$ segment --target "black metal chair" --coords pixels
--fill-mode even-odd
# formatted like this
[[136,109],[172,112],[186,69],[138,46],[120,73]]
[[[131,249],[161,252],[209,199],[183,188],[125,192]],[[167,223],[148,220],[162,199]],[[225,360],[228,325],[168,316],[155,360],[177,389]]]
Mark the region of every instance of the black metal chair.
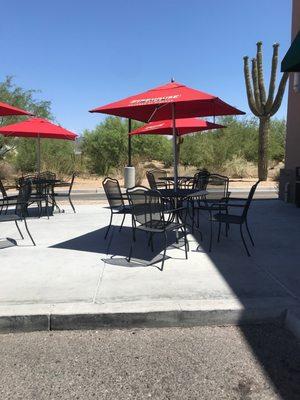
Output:
[[56,179],[56,174],[54,172],[48,171],[43,171],[38,174],[38,178],[47,180],[51,180],[55,181]]
[[[0,212],[0,222],[7,222],[11,221],[15,223],[19,233],[22,239],[24,239],[23,235],[18,224],[19,221],[23,221],[27,232],[34,246],[36,245],[28,228],[27,221],[26,222],[27,209],[31,193],[31,184],[23,184],[19,189],[19,193],[15,201],[11,200],[9,206],[15,206],[14,212],[5,212],[5,214]],[[6,200],[0,199],[0,204]]]
[[[209,193],[201,199],[198,198],[189,200],[189,206],[191,211],[190,215],[192,219],[192,232],[195,228],[196,223],[198,231],[199,230],[200,220],[200,216],[199,218],[200,211],[206,211],[209,213],[210,229],[210,237],[209,252],[212,248],[213,224],[213,220],[212,216],[214,211],[223,211],[227,212],[226,203],[230,197],[229,186],[229,178],[218,174],[210,174],[202,171],[195,175],[194,189],[205,190]],[[226,225],[226,234],[228,229]]]
[[119,231],[121,231],[127,214],[131,214],[131,208],[129,205],[125,205],[125,201],[128,197],[122,194],[118,180],[108,177],[106,177],[102,183],[109,205],[111,214],[110,217],[110,221],[107,230],[105,234],[105,239],[106,239],[110,229],[113,219],[113,215],[118,214],[122,214],[123,216],[122,222],[120,226]]
[[127,194],[130,205],[131,205],[132,219],[133,241],[131,245],[128,260],[129,262],[132,256],[133,244],[136,240],[136,230],[141,230],[151,235],[147,244],[151,243],[153,251],[153,245],[152,236],[157,233],[160,233],[164,235],[164,250],[161,268],[163,270],[167,246],[167,233],[170,232],[181,230],[184,236],[185,250],[185,257],[188,258],[188,245],[185,224],[177,221],[176,214],[184,208],[172,209],[166,208],[166,205],[162,198],[161,193],[157,190],[149,190],[148,188],[140,186],[129,189],[127,189]]
[[164,181],[159,181],[159,178],[167,178],[167,173],[165,170],[155,169],[154,170],[148,171],[147,170],[146,175],[150,188],[154,190],[165,189],[169,187],[170,186],[170,182]]
[[2,195],[1,203],[0,208],[0,214],[4,208],[6,213],[8,208],[8,207],[11,202],[15,202],[18,197],[18,195],[8,195],[6,189],[1,180],[0,181],[0,191]]
[[242,240],[248,256],[251,256],[249,251],[244,237],[242,228],[245,223],[247,232],[251,242],[252,246],[254,246],[254,242],[249,230],[247,218],[248,212],[254,195],[257,187],[260,182],[261,181],[257,181],[251,188],[247,199],[237,198],[230,198],[230,202],[233,201],[243,202],[244,204],[229,203],[227,202],[225,203],[226,209],[235,207],[242,208],[242,214],[238,215],[232,214],[227,212],[226,214],[219,212],[213,215],[213,221],[219,223],[218,240],[219,242],[220,240],[221,226],[223,222],[227,226],[233,224],[240,226],[240,232]]
[[52,192],[51,197],[54,204],[58,207],[56,201],[56,199],[61,198],[68,198],[70,204],[74,213],[76,213],[75,207],[74,206],[72,202],[71,195],[72,190],[76,174],[75,171],[72,175],[71,180],[70,182],[65,184],[64,186],[68,188],[68,191],[66,192],[55,192],[53,189]]

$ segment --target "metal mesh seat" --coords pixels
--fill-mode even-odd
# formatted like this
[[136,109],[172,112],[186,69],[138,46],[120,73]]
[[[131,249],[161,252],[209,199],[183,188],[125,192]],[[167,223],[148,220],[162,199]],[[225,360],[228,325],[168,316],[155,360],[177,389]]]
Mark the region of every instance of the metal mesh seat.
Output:
[[[148,188],[140,186],[141,187],[135,187],[127,190],[128,199],[132,209],[133,242],[135,242],[135,230],[141,230],[150,233],[150,237],[149,241],[153,251],[153,242],[152,238],[153,234],[160,233],[164,234],[164,250],[161,268],[162,271],[163,269],[167,246],[167,232],[176,231],[181,230],[184,236],[185,246],[185,255],[187,259],[188,245],[186,234],[186,229],[184,223],[177,222],[176,213],[179,210],[173,210],[167,209],[164,201],[159,191],[155,190],[149,190]],[[133,243],[132,242],[128,260],[130,261],[133,247]]]
[[160,189],[169,187],[169,183],[166,181],[160,181],[159,178],[167,178],[167,173],[165,170],[155,169],[154,170],[148,171],[147,170],[146,175],[150,188],[154,190],[156,189]]
[[244,237],[242,228],[244,224],[245,224],[248,235],[250,239],[252,245],[254,246],[254,242],[249,229],[248,224],[247,217],[250,206],[257,187],[260,182],[261,181],[257,181],[252,187],[249,192],[248,199],[236,198],[230,198],[230,202],[238,202],[236,203],[226,203],[227,210],[234,208],[242,208],[242,213],[239,215],[228,213],[224,214],[220,212],[213,214],[212,221],[219,223],[218,242],[220,239],[220,235],[222,222],[227,226],[231,224],[240,225],[240,234],[246,251],[248,256],[251,256],[249,251]]
[[193,199],[189,201],[189,208],[191,211],[190,215],[192,219],[192,230],[194,230],[196,223],[198,230],[200,223],[200,219],[199,215],[200,211],[206,211],[209,213],[210,229],[210,237],[209,252],[212,248],[212,237],[213,233],[212,216],[213,211],[223,211],[227,212],[226,202],[228,201],[230,195],[229,188],[229,178],[225,176],[217,174],[209,174],[205,171],[199,171],[195,179],[195,188],[198,188],[202,190],[206,190],[207,194],[201,199]]
[[6,189],[1,180],[0,181],[0,191],[2,195],[2,199],[0,206],[0,214],[4,209],[4,212],[7,212],[8,206],[11,204],[9,203],[15,202],[18,197],[17,195],[8,195]]
[[59,208],[56,203],[56,199],[59,198],[68,198],[70,204],[74,213],[76,213],[76,211],[71,198],[71,194],[75,178],[76,174],[75,172],[72,174],[71,181],[68,183],[64,185],[68,188],[68,191],[66,192],[54,192],[54,188],[52,187],[51,193],[51,197],[55,205]]
[[[15,207],[14,212],[6,213],[4,214],[0,212],[0,222],[7,222],[11,221],[15,223],[19,233],[22,239],[24,239],[23,235],[18,224],[18,221],[23,221],[27,232],[34,246],[36,245],[29,231],[26,219],[27,213],[27,209],[31,193],[31,185],[28,183],[23,185],[19,189],[19,193],[15,201],[10,201],[10,205]],[[6,200],[0,199],[0,204]]]
[[110,217],[110,221],[105,235],[105,239],[106,239],[112,224],[113,216],[115,214],[122,214],[123,218],[120,226],[119,231],[121,231],[127,214],[131,214],[131,208],[129,205],[125,205],[126,196],[122,194],[118,180],[108,177],[106,177],[102,183],[109,205],[111,214]]

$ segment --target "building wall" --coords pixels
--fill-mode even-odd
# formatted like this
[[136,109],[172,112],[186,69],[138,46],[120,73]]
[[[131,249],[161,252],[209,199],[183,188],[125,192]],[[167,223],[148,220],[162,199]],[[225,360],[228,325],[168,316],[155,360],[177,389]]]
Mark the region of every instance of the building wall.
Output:
[[[287,194],[287,190],[289,190],[289,201],[294,202],[295,192],[295,167],[300,166],[300,93],[296,93],[293,88],[294,78],[293,74],[291,72],[289,82],[288,106],[287,119],[286,153],[285,156],[285,169],[281,171],[279,192],[280,198],[286,200]],[[300,0],[293,0],[292,23],[292,31],[291,40],[292,42],[300,29]]]

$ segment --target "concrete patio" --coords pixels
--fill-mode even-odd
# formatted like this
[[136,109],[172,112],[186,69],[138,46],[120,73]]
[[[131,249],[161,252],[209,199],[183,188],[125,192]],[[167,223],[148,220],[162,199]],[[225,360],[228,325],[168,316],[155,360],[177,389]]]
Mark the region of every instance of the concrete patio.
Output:
[[190,253],[187,261],[184,257],[184,251],[173,246],[175,238],[171,236],[163,273],[156,267],[160,264],[150,263],[158,259],[162,247],[158,236],[154,242],[154,254],[147,246],[146,234],[139,232],[133,255],[136,259],[130,264],[126,260],[132,238],[129,216],[120,234],[116,225],[105,242],[104,236],[109,218],[109,211],[104,204],[78,205],[76,215],[66,206],[66,213],[53,215],[48,221],[46,217],[28,219],[28,226],[38,246],[33,247],[27,235],[21,240],[13,222],[0,224],[0,236],[17,239],[17,246],[0,250],[0,330],[64,329],[111,325],[125,326],[129,323],[145,325],[199,324],[261,322],[282,319],[286,310],[297,310],[300,305],[300,209],[277,200],[255,200],[250,210],[249,221],[256,245],[254,249],[250,247],[252,257],[247,257],[239,236],[238,228],[233,226],[227,239],[223,234],[220,244],[214,239],[212,252],[208,253],[209,226],[205,212],[201,219],[204,242],[189,233]]

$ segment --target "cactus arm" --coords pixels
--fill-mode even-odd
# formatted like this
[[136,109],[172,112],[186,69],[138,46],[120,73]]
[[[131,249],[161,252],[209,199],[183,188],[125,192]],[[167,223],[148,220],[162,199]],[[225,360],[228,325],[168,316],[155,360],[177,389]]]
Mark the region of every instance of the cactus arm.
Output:
[[289,74],[288,72],[285,72],[282,77],[278,88],[277,94],[274,101],[273,105],[270,112],[270,116],[273,116],[278,110],[280,108],[284,93]]
[[262,42],[257,42],[257,55],[256,60],[257,58],[258,79],[258,83],[260,92],[260,98],[262,106],[263,107],[265,106],[266,102],[266,92],[265,88],[263,70],[262,51]]
[[270,80],[268,97],[267,102],[265,108],[266,109],[266,113],[270,113],[273,103],[275,91],[276,76],[277,72],[278,58],[278,51],[279,45],[280,44],[276,43],[273,46],[272,66]]
[[246,55],[244,58],[244,73],[245,81],[247,96],[249,107],[251,111],[254,115],[258,117],[259,115],[257,110],[256,107],[253,95],[253,93],[251,85],[250,73],[249,68],[248,58]]
[[258,82],[258,78],[257,61],[254,57],[252,60],[252,79],[253,83],[254,95],[256,106],[256,108],[259,114],[262,114],[263,112],[262,104],[261,103],[259,86]]

